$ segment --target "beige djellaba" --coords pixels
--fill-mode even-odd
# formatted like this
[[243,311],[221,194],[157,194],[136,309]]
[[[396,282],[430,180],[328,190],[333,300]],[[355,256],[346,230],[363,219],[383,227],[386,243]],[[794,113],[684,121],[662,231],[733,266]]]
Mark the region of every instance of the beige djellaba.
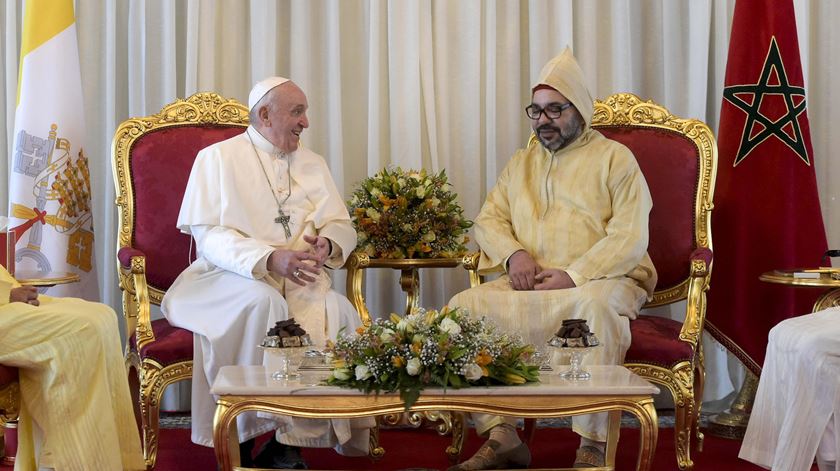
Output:
[[39,306],[18,302],[10,303],[10,290],[20,285],[0,266],[0,363],[18,368],[21,404],[15,471],[33,471],[46,468],[72,471],[93,470],[140,470],[145,469],[123,357],[117,317],[114,311],[106,305],[75,298],[38,297]]
[[[657,277],[648,253],[648,220],[652,202],[646,182],[631,151],[589,127],[593,111],[592,100],[582,80],[582,73],[568,49],[547,65],[536,85],[546,84],[557,90],[573,103],[585,120],[584,132],[568,146],[552,153],[535,140],[526,148],[516,152],[498,178],[476,220],[475,235],[482,252],[479,267],[480,273],[504,272],[508,258],[518,250],[526,250],[541,267],[565,270],[576,284],[576,288],[544,291],[517,291],[512,289],[505,274],[495,280],[457,294],[448,304],[467,308],[472,314],[491,318],[502,330],[520,333],[526,342],[543,345],[567,318],[584,318],[603,344],[585,358],[584,364],[621,364],[630,343],[629,323],[653,291]],[[580,435],[598,441],[606,440],[607,413],[574,417],[573,429]],[[478,432],[483,433],[504,419],[484,416],[474,418]]]

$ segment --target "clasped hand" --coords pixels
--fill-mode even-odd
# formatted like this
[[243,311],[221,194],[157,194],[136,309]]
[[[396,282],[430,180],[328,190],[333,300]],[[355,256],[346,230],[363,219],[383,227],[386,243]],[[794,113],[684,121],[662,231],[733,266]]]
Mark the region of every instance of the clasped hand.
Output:
[[276,249],[269,257],[267,267],[270,271],[278,274],[301,286],[315,281],[322,268],[329,256],[330,248],[330,243],[325,237],[304,235],[304,239],[310,246],[308,250],[294,250]]
[[23,286],[10,289],[10,296],[9,303],[20,302],[35,306],[39,305],[37,288],[31,286]]
[[514,290],[547,290],[572,288],[576,286],[569,276],[564,270],[556,269],[544,269],[537,264],[533,257],[524,250],[519,250],[512,255],[508,260],[508,269],[509,283]]

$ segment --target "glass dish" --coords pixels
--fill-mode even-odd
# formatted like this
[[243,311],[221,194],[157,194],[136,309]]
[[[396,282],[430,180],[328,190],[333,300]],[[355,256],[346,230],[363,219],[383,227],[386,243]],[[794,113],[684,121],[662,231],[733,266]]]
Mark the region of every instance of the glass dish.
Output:
[[265,365],[268,370],[272,371],[271,378],[275,380],[297,379],[300,375],[299,370],[304,353],[309,347],[290,347],[284,348],[259,346],[266,352],[265,359]]
[[583,359],[596,348],[600,348],[598,346],[580,347],[569,347],[557,346],[551,345],[564,357],[569,357],[569,370],[562,372],[558,375],[563,379],[575,381],[583,381],[591,379],[591,374],[582,367]]
[[540,345],[534,345],[534,351],[526,361],[528,365],[538,366],[540,371],[553,371],[552,364],[552,360],[554,349],[547,343]]

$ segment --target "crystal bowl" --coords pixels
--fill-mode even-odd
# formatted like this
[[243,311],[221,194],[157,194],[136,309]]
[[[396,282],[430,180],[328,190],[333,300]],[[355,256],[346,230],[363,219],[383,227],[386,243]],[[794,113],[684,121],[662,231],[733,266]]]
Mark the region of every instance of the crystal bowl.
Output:
[[300,376],[298,371],[305,351],[311,347],[288,347],[284,348],[274,347],[266,347],[260,346],[266,353],[264,363],[267,369],[272,372],[271,377],[276,380],[294,379]]

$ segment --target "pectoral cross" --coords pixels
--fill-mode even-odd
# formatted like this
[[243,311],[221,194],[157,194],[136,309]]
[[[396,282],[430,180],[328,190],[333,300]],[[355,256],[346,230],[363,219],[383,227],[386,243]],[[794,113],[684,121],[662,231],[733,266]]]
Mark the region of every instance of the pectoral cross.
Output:
[[283,212],[282,208],[278,208],[278,212],[279,214],[274,220],[275,223],[283,224],[284,231],[287,239],[291,237],[291,233],[289,225],[290,220],[290,216]]

